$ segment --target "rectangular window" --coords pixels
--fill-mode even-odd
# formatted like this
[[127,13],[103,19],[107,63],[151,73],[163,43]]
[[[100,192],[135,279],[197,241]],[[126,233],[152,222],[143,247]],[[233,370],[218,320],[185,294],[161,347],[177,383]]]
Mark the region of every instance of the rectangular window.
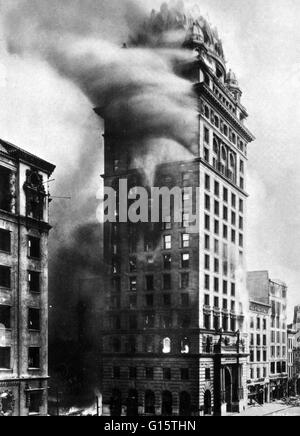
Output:
[[190,235],[188,234],[182,234],[182,248],[189,248],[190,244]]
[[163,379],[166,380],[171,380],[171,368],[163,368]]
[[223,217],[224,221],[228,221],[228,209],[225,205],[223,208]]
[[40,348],[34,347],[30,347],[28,351],[28,365],[29,369],[39,369],[40,367]]
[[132,292],[136,292],[137,290],[137,277],[130,277],[129,279],[130,291]]
[[34,414],[38,414],[40,413],[40,409],[42,402],[42,396],[41,392],[31,392],[29,395],[29,413],[30,415]]
[[218,182],[215,182],[214,188],[214,192],[216,197],[219,197],[220,193],[220,186]]
[[40,329],[40,310],[38,309],[29,308],[28,311],[28,329],[31,330],[39,331]]
[[210,141],[210,134],[209,129],[205,127],[204,130],[204,140],[208,145]]
[[219,255],[219,242],[216,238],[214,241],[214,253],[217,255]]
[[244,228],[244,226],[243,217],[239,217],[239,228],[242,232]]
[[121,378],[121,371],[120,367],[113,367],[113,379],[117,379],[117,380]]
[[172,246],[172,237],[169,235],[165,236],[164,237],[164,249],[167,250],[171,250]]
[[190,266],[190,254],[188,253],[183,253],[181,256],[181,265],[182,269],[188,269]]
[[137,317],[136,315],[131,315],[129,318],[129,329],[132,330],[136,330],[138,328],[138,324]]
[[210,277],[209,275],[205,275],[205,288],[206,290],[210,290]]
[[189,286],[189,273],[185,273],[181,274],[181,289],[187,289]]
[[189,369],[187,368],[181,368],[181,380],[185,381],[189,380]]
[[7,252],[5,253],[10,253],[11,251],[11,235],[10,231],[7,231],[3,229],[0,229],[0,251]]
[[154,370],[153,368],[149,368],[149,367],[145,369],[145,375],[147,380],[153,380],[154,376]]
[[166,290],[170,290],[171,288],[171,275],[169,274],[164,274],[163,277],[163,289]]
[[209,255],[205,255],[204,261],[205,267],[206,270],[210,270],[210,257]]
[[205,235],[205,248],[206,250],[210,250],[210,237],[209,235]]
[[149,307],[153,307],[154,303],[154,296],[152,295],[146,295],[146,306]]
[[10,369],[11,365],[11,348],[7,347],[0,347],[0,369]]
[[137,258],[135,257],[130,257],[129,260],[129,269],[130,273],[133,273],[137,271]]
[[219,292],[219,280],[218,278],[214,278],[214,290],[215,292]]
[[236,293],[236,286],[233,282],[231,285],[231,296],[234,297],[235,297]]
[[146,290],[149,291],[153,291],[154,289],[154,276],[152,275],[148,275],[150,276],[146,276]]
[[30,271],[29,270],[28,275],[29,291],[33,293],[40,293],[40,273],[32,271]]
[[221,215],[220,214],[220,205],[218,201],[215,201],[214,206],[214,214],[217,216]]
[[243,235],[241,233],[239,236],[239,246],[242,247],[243,247],[244,241]]
[[223,283],[223,294],[226,295],[227,295],[228,291],[228,282],[224,280]]
[[137,377],[137,368],[135,367],[130,367],[129,370],[129,378],[132,379],[136,379]]
[[225,188],[223,190],[223,198],[224,202],[226,202],[227,204],[228,200],[228,190],[229,189]]
[[204,147],[204,160],[209,163],[210,154],[208,148]]
[[164,294],[163,297],[163,305],[166,307],[170,307],[172,303],[171,300],[171,295],[169,294]]
[[171,254],[168,254],[163,256],[164,268],[166,270],[171,270],[172,266],[172,258]]
[[210,296],[206,294],[204,297],[204,305],[208,307],[210,306]]
[[219,272],[219,260],[215,258],[214,261],[214,272],[217,273]]
[[210,197],[207,195],[205,195],[205,209],[208,211],[210,211]]
[[210,368],[205,368],[205,380],[207,381],[211,380],[211,373]]
[[0,266],[0,287],[6,288],[10,288],[11,286],[11,269],[8,267],[4,266]]
[[208,191],[210,191],[210,177],[207,175],[205,175],[205,189]]
[[33,237],[29,236],[31,237],[28,237],[28,256],[35,259],[40,259],[41,254],[40,247],[40,240],[39,238]]
[[236,206],[236,195],[234,194],[232,194],[231,203],[232,201],[232,208],[234,208],[235,210]]
[[10,329],[11,327],[11,308],[10,306],[0,305],[0,327],[1,325],[6,329]]
[[235,230],[232,230],[231,233],[231,242],[235,244],[236,240],[236,234]]
[[219,235],[219,221],[215,220],[214,227],[214,233],[217,235]]
[[12,200],[10,189],[10,179],[11,171],[8,169],[1,166],[0,167],[0,209],[9,212],[11,211],[11,198]]
[[225,224],[223,227],[223,238],[226,239],[228,238],[228,228]]
[[205,215],[205,229],[209,231],[210,231],[210,217],[207,215]]
[[190,303],[190,301],[189,294],[182,294],[181,297],[181,306],[184,307],[189,307]]
[[244,203],[242,199],[240,199],[239,202],[239,210],[242,214],[244,211]]

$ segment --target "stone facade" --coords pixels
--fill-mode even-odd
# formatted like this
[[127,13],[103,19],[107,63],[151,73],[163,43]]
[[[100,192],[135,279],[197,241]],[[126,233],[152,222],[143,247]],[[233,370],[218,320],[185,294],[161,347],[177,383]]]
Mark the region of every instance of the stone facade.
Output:
[[48,235],[50,228],[48,221],[48,205],[49,201],[47,181],[54,170],[54,166],[4,141],[0,141],[0,307],[0,415],[7,416],[47,415],[48,363]]

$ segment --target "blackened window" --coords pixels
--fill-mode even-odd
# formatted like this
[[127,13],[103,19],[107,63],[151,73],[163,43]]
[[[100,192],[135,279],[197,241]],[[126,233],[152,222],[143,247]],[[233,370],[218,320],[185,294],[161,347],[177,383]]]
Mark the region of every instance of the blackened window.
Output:
[[129,318],[129,328],[132,330],[136,330],[138,326],[137,317],[138,316],[132,315]]
[[218,278],[214,278],[214,290],[215,292],[219,292],[219,280]]
[[204,130],[204,139],[207,144],[209,144],[210,140],[210,134],[209,129],[205,127]]
[[9,306],[1,305],[0,308],[0,326],[4,326],[5,329],[10,329],[11,327],[11,307]]
[[181,380],[185,380],[185,381],[189,380],[189,369],[187,368],[181,368]]
[[0,230],[0,251],[10,253],[11,249],[11,233],[8,231],[1,229]]
[[0,267],[0,287],[9,288],[11,287],[11,270],[9,267],[1,266]]
[[206,250],[210,250],[210,237],[209,235],[205,235],[205,248]]
[[113,378],[116,379],[120,379],[121,374],[121,370],[120,367],[114,367],[113,370]]
[[164,380],[171,380],[171,368],[163,368],[163,376]]
[[209,275],[205,275],[205,288],[206,290],[210,290],[210,277]]
[[205,229],[209,231],[210,229],[210,217],[207,215],[205,215]]
[[10,183],[10,177],[11,171],[1,166],[0,167],[0,209],[9,212],[11,211],[11,202]]
[[39,331],[40,329],[40,310],[38,309],[29,308],[28,313],[28,329],[30,330],[34,330]]
[[205,209],[209,211],[210,211],[210,197],[207,195],[205,195]]
[[228,190],[229,189],[225,188],[223,190],[223,198],[224,202],[228,202]]
[[204,305],[206,306],[210,306],[210,295],[206,294],[205,293],[204,300]]
[[147,291],[153,291],[154,289],[154,276],[152,275],[148,275],[150,276],[146,276],[146,287]]
[[31,271],[29,271],[28,273],[29,291],[35,293],[39,293],[40,291],[40,273]]
[[11,349],[7,347],[0,347],[0,368],[3,369],[10,369],[11,351]]
[[28,367],[32,369],[39,369],[40,367],[40,348],[35,347],[31,347],[28,351]]
[[220,194],[220,186],[218,182],[215,182],[214,188],[215,194],[218,198]]
[[114,277],[112,281],[114,291],[116,292],[120,292],[121,290],[121,281],[119,277]]
[[164,269],[169,270],[171,269],[172,265],[172,258],[171,254],[168,254],[163,256],[164,265]]
[[171,275],[169,274],[164,274],[163,277],[163,289],[166,290],[170,290],[171,288]]
[[137,368],[135,367],[130,367],[129,370],[129,378],[132,379],[136,379],[137,377]]
[[146,298],[146,306],[151,307],[153,307],[154,303],[154,296],[152,295],[147,295]]
[[41,392],[31,392],[29,395],[29,414],[38,414],[40,411],[40,409],[42,401],[42,396]]
[[163,297],[163,302],[164,306],[170,307],[171,305],[171,295],[169,294],[164,294]]
[[40,251],[40,239],[35,237],[28,237],[28,256],[32,258],[39,259],[41,254]]
[[211,379],[211,373],[210,368],[205,368],[205,380],[207,380],[207,381]]

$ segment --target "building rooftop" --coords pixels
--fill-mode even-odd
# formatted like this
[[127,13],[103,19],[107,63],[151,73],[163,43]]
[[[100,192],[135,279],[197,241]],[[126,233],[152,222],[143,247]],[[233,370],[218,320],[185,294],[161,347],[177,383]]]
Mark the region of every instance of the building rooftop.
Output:
[[56,167],[52,164],[48,162],[17,146],[0,138],[0,154],[5,155],[9,155],[10,158],[15,159],[20,159],[25,162],[37,166],[40,170],[45,171],[49,176],[53,173]]

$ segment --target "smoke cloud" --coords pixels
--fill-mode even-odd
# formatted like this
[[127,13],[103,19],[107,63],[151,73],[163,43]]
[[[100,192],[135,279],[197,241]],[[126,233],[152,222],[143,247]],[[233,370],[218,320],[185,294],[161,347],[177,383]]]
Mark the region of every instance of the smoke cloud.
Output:
[[[35,55],[43,58],[64,77],[76,84],[98,110],[99,114],[108,122],[122,139],[131,141],[132,158],[143,157],[148,154],[147,148],[149,143],[149,152],[157,162],[164,161],[166,153],[161,145],[164,139],[169,143],[173,142],[174,149],[169,158],[180,158],[181,153],[186,156],[184,149],[191,151],[196,142],[196,105],[190,82],[179,77],[174,72],[175,65],[180,61],[187,60],[190,55],[166,42],[164,38],[146,38],[142,41],[139,33],[146,16],[135,2],[129,0],[122,2],[94,1],[62,1],[55,0],[50,3],[45,0],[27,0],[18,2],[8,11],[6,23],[6,35],[9,52],[20,55]],[[148,29],[150,33],[162,36],[163,32],[155,26]],[[131,43],[127,49],[122,48],[122,43],[128,40],[129,34],[134,35],[130,38]],[[167,9],[162,8],[161,20],[168,20]],[[153,139],[157,140],[157,147],[153,154]]]

